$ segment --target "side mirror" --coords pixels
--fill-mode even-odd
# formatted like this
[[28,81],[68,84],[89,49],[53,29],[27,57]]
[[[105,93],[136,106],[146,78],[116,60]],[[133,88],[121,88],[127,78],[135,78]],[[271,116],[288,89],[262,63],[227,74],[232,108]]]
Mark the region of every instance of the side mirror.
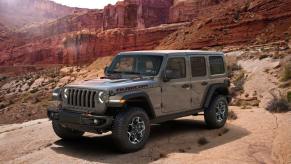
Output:
[[166,82],[170,81],[171,79],[175,79],[176,78],[175,74],[173,70],[166,70],[164,73],[163,81]]

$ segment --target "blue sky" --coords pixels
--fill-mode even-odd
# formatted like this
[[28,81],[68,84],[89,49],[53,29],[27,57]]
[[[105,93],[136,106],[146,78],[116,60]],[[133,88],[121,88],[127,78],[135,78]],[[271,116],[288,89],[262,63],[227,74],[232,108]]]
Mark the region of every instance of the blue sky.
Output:
[[110,3],[110,4],[114,4],[119,0],[51,0],[53,1],[67,6],[74,7],[86,8],[95,9],[101,9],[105,6]]

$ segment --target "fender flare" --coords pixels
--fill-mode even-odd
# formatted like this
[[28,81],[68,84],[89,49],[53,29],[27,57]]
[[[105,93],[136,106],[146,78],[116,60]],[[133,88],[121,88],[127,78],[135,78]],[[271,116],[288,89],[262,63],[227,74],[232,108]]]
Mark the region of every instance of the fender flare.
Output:
[[[148,107],[147,109],[143,109],[148,113],[150,118],[154,118],[156,117],[154,109],[149,96],[148,95],[148,94],[143,91],[135,91],[133,92],[121,93],[111,97],[110,99],[121,100],[126,100],[126,103],[118,107],[124,107],[126,108],[127,103],[130,102],[135,99],[144,99],[146,102]],[[111,106],[116,106],[116,104],[108,104]]]
[[222,89],[227,92],[225,93],[227,94],[223,94],[227,96],[228,103],[229,102],[231,101],[231,97],[229,95],[228,85],[224,83],[220,83],[218,84],[214,84],[209,86],[207,89],[206,96],[205,94],[203,101],[204,99],[203,104],[203,108],[206,109],[208,108],[211,102],[211,101],[217,90]]

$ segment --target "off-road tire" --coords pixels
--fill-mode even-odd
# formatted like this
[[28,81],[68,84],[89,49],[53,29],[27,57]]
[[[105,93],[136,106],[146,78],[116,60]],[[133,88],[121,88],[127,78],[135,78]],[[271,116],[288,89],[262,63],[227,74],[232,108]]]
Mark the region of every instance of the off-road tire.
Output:
[[84,133],[84,132],[79,131],[68,128],[63,127],[58,121],[52,121],[52,123],[53,129],[56,135],[65,140],[73,140],[80,139]]
[[[226,97],[222,95],[214,96],[210,104],[209,108],[205,109],[204,114],[204,116],[205,122],[208,128],[212,129],[216,129],[220,128],[224,126],[227,120],[228,114],[228,103]],[[223,119],[219,121],[219,119],[217,117],[217,107],[219,103],[223,103],[225,106],[224,118]]]
[[[150,122],[147,114],[142,108],[136,107],[131,107],[125,111],[120,112],[115,118],[113,125],[112,131],[112,135],[115,143],[116,143],[117,148],[120,152],[127,153],[136,151],[142,149],[146,143],[150,134]],[[132,121],[133,119],[139,117],[144,123],[145,128],[143,137],[139,143],[134,144],[130,142],[128,131],[129,129],[129,125]]]

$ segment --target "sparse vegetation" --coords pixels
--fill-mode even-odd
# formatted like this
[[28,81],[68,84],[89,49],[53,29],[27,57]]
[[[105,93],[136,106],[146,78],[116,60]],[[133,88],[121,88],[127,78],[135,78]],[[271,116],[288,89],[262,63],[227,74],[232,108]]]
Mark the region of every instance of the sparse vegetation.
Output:
[[197,143],[201,146],[208,144],[210,142],[206,139],[208,138],[202,137],[200,137],[197,142],[199,142]]
[[233,111],[229,111],[228,115],[228,119],[231,120],[236,120],[238,118],[235,112]]
[[184,149],[179,149],[180,154],[181,153],[185,153],[187,151]]
[[[268,106],[267,104],[266,110],[268,110],[270,112],[275,113],[279,113],[288,112],[290,110],[290,106],[289,105],[288,100],[285,99],[283,95],[279,92],[279,94],[275,94],[272,90],[270,93],[273,97],[273,99],[269,101]],[[287,99],[288,97],[288,96],[291,97],[288,94]]]
[[291,61],[288,61],[288,62],[284,64],[284,67],[282,73],[281,81],[284,81],[291,80]]
[[39,89],[35,88],[31,90],[30,93],[35,93],[39,91],[37,90]]
[[222,131],[218,133],[218,136],[221,136],[229,132],[229,129],[228,128],[224,128],[223,130],[222,128]]
[[260,100],[258,100],[258,99],[254,97],[255,98],[241,99],[237,99],[233,101],[233,105],[238,106],[242,106],[242,109],[249,109],[250,106],[259,106],[260,102]]
[[243,91],[243,86],[246,80],[246,77],[244,71],[240,70],[242,71],[237,72],[239,73],[237,74],[233,77],[233,83],[235,87],[235,91]]
[[259,56],[259,60],[261,60],[269,57],[269,55],[265,54],[263,54]]
[[279,88],[286,88],[291,86],[291,80],[287,80],[289,81],[282,82],[279,86]]

